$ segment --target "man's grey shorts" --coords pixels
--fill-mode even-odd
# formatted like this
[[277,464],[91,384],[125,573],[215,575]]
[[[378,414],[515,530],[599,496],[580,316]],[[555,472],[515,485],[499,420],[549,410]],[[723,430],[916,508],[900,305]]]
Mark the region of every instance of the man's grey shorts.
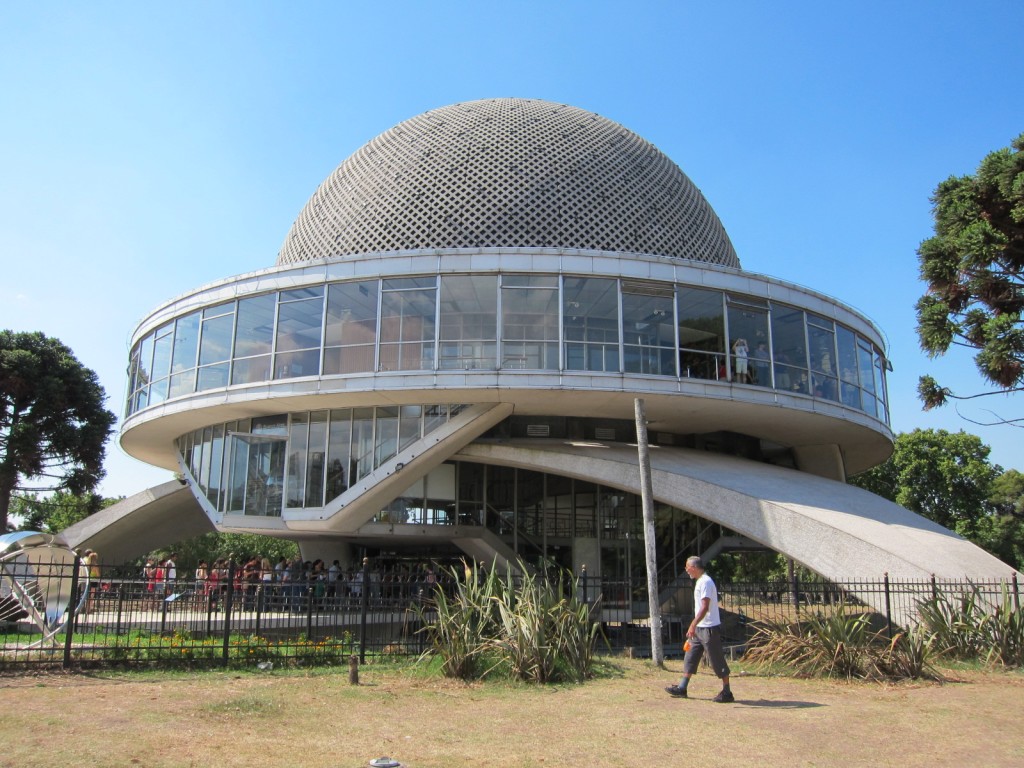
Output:
[[730,669],[725,658],[721,639],[720,626],[713,627],[697,627],[695,636],[690,639],[690,650],[686,653],[683,663],[683,674],[691,675],[695,674],[706,649],[709,661],[716,675],[720,678],[730,675]]

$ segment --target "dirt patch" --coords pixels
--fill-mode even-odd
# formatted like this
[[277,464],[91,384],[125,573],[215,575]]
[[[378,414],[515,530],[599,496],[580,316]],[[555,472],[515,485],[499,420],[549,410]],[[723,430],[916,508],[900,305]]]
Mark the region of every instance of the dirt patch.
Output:
[[1024,699],[1024,675],[963,671],[950,682],[883,685],[733,674],[734,705],[713,704],[718,682],[708,675],[694,677],[690,700],[671,699],[662,689],[678,679],[678,661],[661,671],[643,660],[611,661],[607,676],[585,684],[543,687],[498,683],[470,685],[424,677],[409,667],[363,666],[358,687],[349,685],[346,670],[305,673],[63,674],[0,678],[2,701],[0,765],[7,766],[278,766],[366,766],[371,759],[388,754],[408,768],[451,766],[628,766],[674,764],[749,766],[1016,766],[1024,764],[1024,744],[1018,723]]

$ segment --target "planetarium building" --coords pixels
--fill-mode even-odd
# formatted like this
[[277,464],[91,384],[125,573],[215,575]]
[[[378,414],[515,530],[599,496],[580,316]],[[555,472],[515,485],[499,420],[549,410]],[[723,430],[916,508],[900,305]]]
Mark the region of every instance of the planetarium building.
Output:
[[883,462],[893,450],[885,382],[889,364],[882,331],[861,313],[811,289],[744,271],[721,221],[695,184],[656,147],[617,123],[577,108],[543,101],[507,98],[455,104],[408,119],[364,145],[331,173],[300,212],[272,267],[207,285],[161,305],[140,323],[132,336],[126,413],[119,441],[126,452],[183,478],[124,501],[78,534],[107,553],[137,554],[203,530],[259,533],[296,540],[306,556],[353,562],[365,555],[400,558],[467,557],[497,563],[557,564],[610,579],[644,568],[635,404],[642,399],[648,424],[659,565],[680,573],[686,556],[742,547],[773,549],[828,577],[874,574],[1005,576],[1009,568],[943,528],[844,482],[847,477]]

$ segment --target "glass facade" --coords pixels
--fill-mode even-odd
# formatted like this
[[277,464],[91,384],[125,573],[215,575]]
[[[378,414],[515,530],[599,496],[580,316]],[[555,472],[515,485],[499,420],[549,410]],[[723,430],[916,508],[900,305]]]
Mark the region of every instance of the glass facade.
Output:
[[182,462],[209,504],[220,512],[262,516],[280,516],[283,509],[320,508],[381,465],[446,422],[462,406],[442,404],[436,405],[320,410],[233,421],[196,430],[180,437],[177,442]]
[[[556,562],[570,568],[572,547],[583,538],[600,542],[602,569],[606,578],[626,578],[629,563],[641,570],[644,566],[642,507],[639,496],[593,482],[534,471],[451,460],[432,470],[376,515],[376,521],[425,525],[486,527],[504,539],[523,559],[536,564]],[[210,504],[224,511],[255,516],[280,516],[282,508],[321,505],[347,488],[344,472],[350,468],[355,480],[355,424],[368,425],[373,436],[395,415],[390,409],[345,409],[301,413],[232,422],[192,432],[179,440],[183,458]],[[679,566],[699,543],[701,522],[688,512],[657,503],[654,515],[658,529],[659,563]],[[449,406],[426,406],[421,413],[449,414]],[[377,446],[389,438],[370,439]],[[322,459],[328,457],[326,473]]]
[[[341,376],[378,372],[475,370],[582,371],[714,380],[803,394],[862,411],[888,423],[884,351],[851,328],[795,306],[741,294],[665,282],[554,274],[448,274],[348,281],[258,294],[188,313],[149,332],[132,347],[127,415],[172,398],[221,387],[312,376]],[[330,468],[322,468],[321,485],[329,484]],[[402,415],[394,416],[395,438],[401,430]]]

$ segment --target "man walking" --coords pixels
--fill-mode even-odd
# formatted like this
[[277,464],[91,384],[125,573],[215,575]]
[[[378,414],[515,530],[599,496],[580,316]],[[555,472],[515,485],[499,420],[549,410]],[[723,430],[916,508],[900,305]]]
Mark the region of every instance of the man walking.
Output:
[[684,658],[682,679],[678,685],[667,687],[666,691],[672,696],[678,698],[687,698],[687,690],[690,679],[696,671],[705,649],[715,674],[722,680],[723,688],[713,701],[719,703],[729,703],[734,701],[729,682],[730,669],[725,659],[722,644],[717,589],[715,583],[705,571],[701,557],[692,556],[687,559],[685,568],[688,575],[695,580],[694,596],[695,616],[686,633],[689,645]]

